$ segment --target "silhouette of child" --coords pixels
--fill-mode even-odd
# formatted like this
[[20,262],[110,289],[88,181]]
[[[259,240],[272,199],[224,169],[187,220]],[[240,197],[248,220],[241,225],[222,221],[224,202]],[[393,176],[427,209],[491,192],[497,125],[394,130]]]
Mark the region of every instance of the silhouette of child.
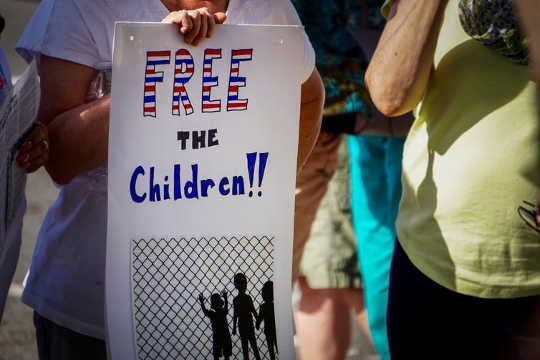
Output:
[[256,328],[259,329],[261,323],[264,322],[264,331],[271,360],[275,360],[274,346],[277,353],[278,348],[277,347],[276,330],[274,313],[273,290],[273,281],[268,281],[264,283],[261,291],[261,295],[264,302],[260,306],[259,313],[257,317]]
[[227,292],[223,291],[222,293],[223,301],[220,295],[216,293],[211,295],[210,299],[211,301],[211,310],[206,309],[204,302],[204,296],[200,293],[199,298],[203,313],[210,319],[213,333],[213,355],[215,360],[218,360],[222,355],[225,360],[228,360],[232,354],[232,342],[228,327],[227,318],[228,309]]
[[257,317],[257,314],[252,300],[250,296],[246,294],[247,284],[247,280],[244,274],[239,273],[234,276],[234,287],[238,290],[238,294],[233,301],[234,314],[233,321],[233,335],[236,335],[237,322],[242,345],[243,357],[244,360],[249,360],[249,345],[251,345],[256,360],[260,360],[259,351],[257,345],[253,320]]

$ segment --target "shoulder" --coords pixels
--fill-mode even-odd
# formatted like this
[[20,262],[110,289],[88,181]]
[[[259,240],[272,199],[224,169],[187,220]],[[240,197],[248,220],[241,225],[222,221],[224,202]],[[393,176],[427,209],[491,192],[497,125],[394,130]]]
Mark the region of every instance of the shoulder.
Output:
[[[115,12],[111,12],[115,7],[114,1],[108,0],[94,0],[90,1],[80,0],[43,0],[40,4],[33,17],[32,21],[50,22],[51,21],[61,21],[65,23],[70,23],[77,19],[83,19],[85,24],[105,18],[109,17]],[[35,15],[40,15],[37,19]]]
[[[107,0],[95,0],[91,1],[77,0],[44,0],[40,4],[26,28],[17,45],[17,50],[28,61],[36,55],[43,54],[91,66],[100,61],[100,48],[105,48],[103,39],[111,32],[114,25],[113,13]],[[103,49],[103,54],[108,49]]]

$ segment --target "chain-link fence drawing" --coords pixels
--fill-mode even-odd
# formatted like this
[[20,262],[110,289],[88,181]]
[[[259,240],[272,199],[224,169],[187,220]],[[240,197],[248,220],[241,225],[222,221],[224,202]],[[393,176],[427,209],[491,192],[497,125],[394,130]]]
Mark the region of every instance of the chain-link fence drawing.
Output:
[[[264,302],[261,293],[264,284],[274,279],[274,236],[242,236],[240,237],[222,237],[198,238],[170,237],[158,239],[142,239],[132,240],[131,258],[132,272],[131,272],[135,337],[138,360],[214,359],[213,332],[210,318],[204,314],[198,295],[203,294],[205,307],[211,309],[212,305],[210,299],[213,294],[219,294],[223,301],[222,291],[227,292],[228,308],[226,316],[232,342],[232,353],[230,359],[243,359],[241,342],[238,329],[236,335],[232,335],[233,321],[233,300],[240,294],[234,283],[235,274],[242,273],[247,280],[246,294],[251,298],[257,313]],[[255,330],[256,341],[261,359],[271,359],[263,324],[259,330]],[[249,358],[256,359],[251,348]]]

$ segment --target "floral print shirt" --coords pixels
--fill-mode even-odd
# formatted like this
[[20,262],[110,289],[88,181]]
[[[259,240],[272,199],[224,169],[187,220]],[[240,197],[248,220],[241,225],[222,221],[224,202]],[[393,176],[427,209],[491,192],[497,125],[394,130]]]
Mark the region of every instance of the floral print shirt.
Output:
[[383,30],[384,19],[380,13],[380,7],[384,1],[370,0],[292,0],[315,50],[317,67],[322,77],[326,93],[324,115],[329,116],[360,112],[367,116],[372,114],[373,106],[363,80],[368,60],[354,36],[355,32],[362,28],[377,29]]

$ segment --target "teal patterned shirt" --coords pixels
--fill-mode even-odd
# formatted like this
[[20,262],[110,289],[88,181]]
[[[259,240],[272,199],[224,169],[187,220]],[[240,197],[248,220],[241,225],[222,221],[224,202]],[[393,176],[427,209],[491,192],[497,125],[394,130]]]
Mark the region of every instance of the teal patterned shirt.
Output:
[[384,19],[380,13],[380,8],[383,1],[367,0],[292,0],[315,50],[317,67],[322,77],[326,93],[324,115],[328,116],[352,113],[362,113],[369,117],[372,113],[373,106],[363,80],[367,64],[366,57],[353,34],[360,28],[382,29],[384,25]]

